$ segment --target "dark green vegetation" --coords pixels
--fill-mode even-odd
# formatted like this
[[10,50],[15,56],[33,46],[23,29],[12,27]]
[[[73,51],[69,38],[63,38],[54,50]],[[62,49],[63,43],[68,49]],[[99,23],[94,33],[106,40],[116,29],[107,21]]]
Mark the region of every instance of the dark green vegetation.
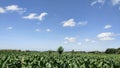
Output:
[[62,54],[64,50],[65,49],[61,46],[60,46],[57,51],[59,54]]
[[116,49],[112,48],[110,48],[106,50],[105,53],[110,54],[120,54],[120,48]]
[[59,51],[58,52],[52,51],[41,52],[29,51],[12,50],[3,51],[5,50],[1,51],[0,52],[0,68],[120,68],[120,55],[118,54],[113,54],[97,53],[99,52],[95,53],[85,53],[75,52],[74,50],[71,52],[64,52],[61,54],[58,53]]

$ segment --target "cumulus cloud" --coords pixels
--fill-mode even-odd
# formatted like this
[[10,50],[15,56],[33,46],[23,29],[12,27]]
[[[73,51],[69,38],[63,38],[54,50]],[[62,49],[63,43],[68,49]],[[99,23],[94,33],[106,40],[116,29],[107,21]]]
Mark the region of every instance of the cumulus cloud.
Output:
[[71,27],[80,26],[84,26],[88,24],[88,21],[85,21],[75,22],[73,18],[72,18],[70,19],[69,19],[65,21],[61,22],[64,24],[61,26],[66,27]]
[[97,41],[90,39],[86,38],[85,41],[86,42],[95,43]]
[[23,16],[24,19],[28,19],[31,20],[35,19],[40,21],[44,20],[42,19],[49,13],[44,12],[39,15],[36,13],[31,13],[27,16]]
[[46,29],[46,32],[51,32],[51,29]]
[[6,7],[5,6],[6,10],[11,11],[24,11],[26,9],[22,8],[21,8],[17,5],[10,5]]
[[82,45],[82,43],[80,42],[76,43],[79,45]]
[[112,5],[116,5],[120,4],[120,0],[112,0]]
[[64,41],[64,44],[68,44],[68,42],[66,41]]
[[22,13],[26,11],[26,9],[25,8],[21,8],[17,5],[11,5],[4,7],[0,7],[0,13],[11,12],[17,12]]
[[74,19],[70,19],[68,20],[63,22],[63,27],[74,27],[76,25],[76,21],[75,23]]
[[114,38],[115,34],[111,32],[104,32],[106,33],[101,33],[97,35],[97,38],[100,40],[114,40]]
[[38,29],[35,29],[36,32],[40,32],[41,30],[37,28]]
[[83,26],[84,26],[88,24],[88,21],[81,21],[77,24]]
[[0,13],[5,13],[5,8],[4,10],[1,6],[0,8]]
[[31,13],[27,16],[22,17],[25,19],[37,19],[36,15],[38,14],[35,13]]
[[92,2],[91,5],[92,6],[93,6],[98,3],[103,5],[105,1],[106,0],[96,0]]
[[[103,4],[108,1],[105,0],[95,0],[89,5],[94,6],[96,4],[98,4],[105,5]],[[119,7],[117,8],[120,9],[119,6],[120,8],[120,0],[110,0],[107,2],[111,2],[111,5]],[[102,6],[98,7],[101,8],[101,7]]]
[[75,43],[77,39],[74,37],[66,37],[64,38],[66,43]]
[[111,0],[113,6],[118,6],[118,10],[120,10],[120,0]]
[[108,29],[112,27],[111,25],[105,25],[104,29]]
[[51,29],[47,28],[49,29],[42,30],[38,28],[34,30],[37,32],[39,32],[43,31],[47,32],[51,32]]
[[6,28],[8,29],[6,30],[12,30],[14,28],[10,26]]
[[40,21],[44,19],[43,18],[49,13],[44,12],[42,13],[38,16],[38,18]]

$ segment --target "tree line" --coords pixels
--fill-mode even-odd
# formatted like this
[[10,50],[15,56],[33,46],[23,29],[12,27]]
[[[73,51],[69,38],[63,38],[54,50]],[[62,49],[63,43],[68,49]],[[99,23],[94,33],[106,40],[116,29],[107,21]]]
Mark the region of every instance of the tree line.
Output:
[[[82,51],[77,51],[71,50],[73,51],[67,51],[67,53],[73,53],[71,54],[76,53],[99,53],[97,54],[101,53],[112,54],[120,54],[120,48],[114,49],[116,48],[110,48],[106,49],[104,52],[96,51],[92,51],[88,52]],[[26,51],[19,50],[15,50],[8,49],[4,50],[0,50],[0,52],[39,52],[41,51],[36,51],[24,50]],[[57,53],[62,54],[64,52],[64,48],[61,46],[59,47],[58,47],[57,51],[47,50],[49,51],[43,51],[46,52],[51,53],[55,52],[59,52]]]
[[120,48],[114,49],[116,48],[108,48],[105,52],[105,53],[110,54],[120,54]]

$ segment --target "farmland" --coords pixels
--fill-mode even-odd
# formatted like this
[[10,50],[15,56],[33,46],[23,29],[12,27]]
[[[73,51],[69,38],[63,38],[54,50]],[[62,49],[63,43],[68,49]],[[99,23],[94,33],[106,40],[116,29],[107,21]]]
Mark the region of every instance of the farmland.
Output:
[[65,52],[61,54],[59,54],[56,52],[26,52],[22,51],[18,52],[14,51],[16,52],[11,52],[7,51],[9,52],[0,52],[0,68],[120,68],[120,55],[118,54],[103,54],[105,53],[100,54],[86,53],[77,53]]

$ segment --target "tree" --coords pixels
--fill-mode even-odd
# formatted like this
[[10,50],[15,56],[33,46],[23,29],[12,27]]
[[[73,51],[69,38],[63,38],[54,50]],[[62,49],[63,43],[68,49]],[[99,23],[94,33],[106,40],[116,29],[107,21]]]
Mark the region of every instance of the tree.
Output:
[[57,50],[58,53],[61,54],[63,53],[64,49],[61,45]]
[[120,48],[119,47],[116,51],[118,52],[115,53],[120,54]]
[[105,52],[105,53],[110,54],[115,54],[117,50],[113,48],[108,48]]
[[73,54],[76,52],[73,50],[70,52]]
[[49,55],[52,53],[52,50],[50,50],[48,51]]

